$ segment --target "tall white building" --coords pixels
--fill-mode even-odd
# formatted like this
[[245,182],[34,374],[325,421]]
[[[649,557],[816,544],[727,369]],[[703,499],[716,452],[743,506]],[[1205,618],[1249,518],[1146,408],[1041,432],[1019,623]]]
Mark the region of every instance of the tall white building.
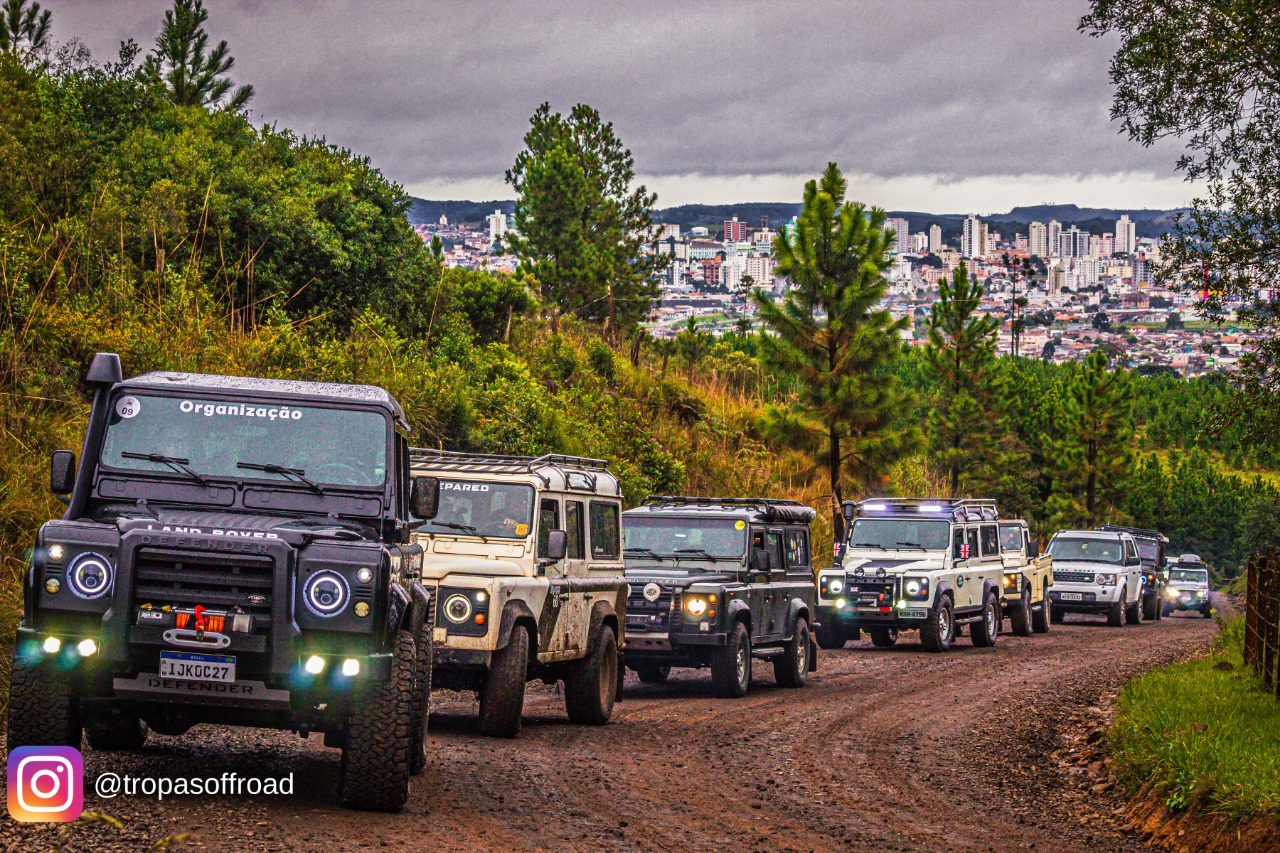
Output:
[[1061,229],[1061,224],[1055,220],[1050,220],[1047,226],[1047,239],[1048,249],[1051,255],[1057,255],[1059,248]]
[[772,257],[759,255],[748,255],[743,261],[743,275],[750,275],[757,287],[772,287],[774,277],[773,273],[774,263]]
[[1029,224],[1029,253],[1043,259],[1049,257],[1049,249],[1048,234],[1045,223],[1034,221]]
[[911,236],[911,248],[913,253],[922,254],[928,251],[929,242],[928,237],[925,232],[917,232]]
[[497,210],[488,217],[489,243],[492,244],[500,240],[506,232],[506,216],[501,210]]
[[984,223],[974,214],[970,214],[965,220],[962,227],[961,244],[960,254],[964,257],[974,258],[983,256],[986,252]]
[[1136,249],[1136,224],[1132,222],[1127,214],[1122,214],[1116,223],[1115,242],[1115,253],[1133,254]]
[[935,224],[930,226],[928,233],[928,251],[935,254],[941,250],[942,246],[942,230],[939,225]]
[[890,249],[897,254],[907,254],[910,250],[910,233],[908,220],[894,217],[886,219],[885,228],[895,232],[895,240]]
[[1058,246],[1058,255],[1063,258],[1082,258],[1089,257],[1090,234],[1086,231],[1082,231],[1074,225],[1070,228],[1060,232]]

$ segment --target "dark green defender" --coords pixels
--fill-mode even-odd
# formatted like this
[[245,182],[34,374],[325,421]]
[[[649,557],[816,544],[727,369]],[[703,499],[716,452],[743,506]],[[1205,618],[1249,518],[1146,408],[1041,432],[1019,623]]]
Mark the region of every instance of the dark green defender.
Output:
[[800,688],[816,664],[816,647],[810,638],[816,603],[808,529],[816,511],[794,501],[757,498],[710,498],[655,496],[623,514],[623,538],[627,580],[631,589],[627,605],[627,664],[645,683],[664,682],[672,667],[709,667],[718,696],[743,697],[750,683],[753,658],[772,660],[778,685]]

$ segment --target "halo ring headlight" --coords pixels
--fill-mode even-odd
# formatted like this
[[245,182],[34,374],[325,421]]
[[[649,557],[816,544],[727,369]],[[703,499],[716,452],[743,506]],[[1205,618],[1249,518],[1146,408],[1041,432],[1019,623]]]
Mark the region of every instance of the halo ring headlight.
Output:
[[342,612],[350,600],[350,591],[344,576],[332,571],[322,571],[314,574],[307,580],[303,592],[304,603],[311,612],[318,616],[326,618],[334,616]]
[[842,580],[838,578],[833,578],[828,585],[829,592],[833,594],[838,594],[842,592],[844,584]]
[[447,619],[454,624],[461,624],[467,621],[472,615],[473,607],[469,597],[459,593],[454,593],[444,602],[443,611]]
[[67,584],[78,598],[89,600],[95,600],[105,596],[112,587],[114,572],[110,561],[102,555],[95,552],[86,552],[78,555],[73,559],[68,567],[66,576]]

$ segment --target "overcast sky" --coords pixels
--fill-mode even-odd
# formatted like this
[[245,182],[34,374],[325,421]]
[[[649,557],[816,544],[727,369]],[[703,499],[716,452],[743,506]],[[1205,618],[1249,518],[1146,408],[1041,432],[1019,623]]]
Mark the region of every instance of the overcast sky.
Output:
[[[1189,202],[1191,191],[1174,173],[1175,144],[1147,150],[1121,136],[1108,117],[1111,93],[1106,73],[1115,42],[1088,38],[1075,29],[1087,3],[1074,0],[909,0],[905,2],[605,2],[389,2],[370,0],[206,0],[212,41],[226,39],[236,60],[233,79],[256,86],[251,115],[367,154],[384,173],[416,195],[431,198],[510,198],[501,176],[519,150],[530,114],[544,100],[562,112],[581,101],[598,108],[633,152],[639,177],[659,193],[659,205],[753,201],[799,201],[803,183],[834,158],[850,176],[852,197],[885,207],[943,212],[1002,212],[1017,204],[1074,202],[1085,206],[1174,207]],[[42,0],[53,13],[55,39],[81,38],[99,61],[112,58],[122,38],[152,48],[167,0]]]

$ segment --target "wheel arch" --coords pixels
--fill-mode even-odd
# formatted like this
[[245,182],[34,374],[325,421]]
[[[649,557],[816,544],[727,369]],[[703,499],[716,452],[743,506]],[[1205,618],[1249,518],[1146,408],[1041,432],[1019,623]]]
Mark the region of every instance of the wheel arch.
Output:
[[536,664],[538,651],[539,639],[537,620],[526,602],[522,600],[510,600],[504,606],[497,641],[494,647],[495,651],[504,648],[509,644],[512,632],[517,625],[525,628],[528,632],[530,641],[529,648],[530,662]]
[[745,623],[749,634],[752,628],[752,624],[750,608],[747,603],[737,599],[733,599],[728,606],[728,622],[730,626],[735,622],[741,621]]

